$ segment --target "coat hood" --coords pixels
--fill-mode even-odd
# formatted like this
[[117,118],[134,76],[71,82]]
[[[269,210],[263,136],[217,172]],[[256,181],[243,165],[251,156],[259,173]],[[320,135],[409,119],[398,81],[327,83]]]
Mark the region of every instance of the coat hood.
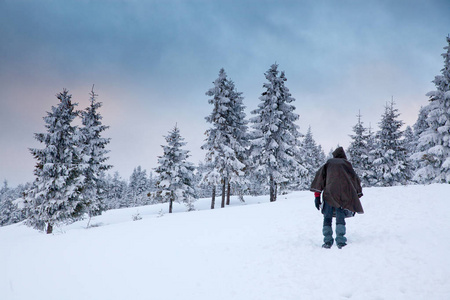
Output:
[[344,147],[338,147],[332,154],[334,158],[340,158],[347,159],[345,152],[343,148]]

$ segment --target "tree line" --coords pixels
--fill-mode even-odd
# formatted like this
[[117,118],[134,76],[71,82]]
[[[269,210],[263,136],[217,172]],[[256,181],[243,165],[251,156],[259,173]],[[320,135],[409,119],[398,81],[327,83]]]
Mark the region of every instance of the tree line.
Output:
[[[204,118],[210,124],[202,149],[206,152],[204,161],[195,166],[188,161],[189,151],[185,149],[186,144],[177,125],[168,132],[162,155],[158,157],[158,167],[148,174],[138,165],[127,182],[117,172],[112,175],[107,172],[112,166],[107,164],[109,139],[102,137],[103,132],[109,128],[101,123],[102,117],[98,110],[102,106],[92,88],[90,95],[90,106],[82,111],[76,110],[70,95],[66,89],[57,95],[59,102],[57,106],[53,106],[44,119],[47,132],[35,134],[35,138],[44,145],[42,149],[29,149],[36,161],[34,182],[11,189],[5,181],[0,193],[0,226],[25,220],[29,226],[51,233],[55,225],[92,217],[108,209],[164,203],[168,203],[170,213],[174,202],[185,203],[188,210],[193,210],[195,198],[211,197],[211,209],[216,208],[216,196],[220,197],[220,206],[224,207],[230,203],[231,194],[238,195],[243,202],[243,195],[268,194],[270,201],[276,201],[278,195],[289,190],[307,190],[315,172],[327,159],[321,146],[316,143],[310,126],[306,134],[300,133],[297,123],[299,116],[295,111],[294,100],[286,85],[287,77],[274,63],[264,74],[266,78],[258,107],[251,111],[252,117],[247,119],[244,109],[242,92],[237,91],[234,83],[222,68],[212,86],[206,93],[213,112]],[[393,100],[387,102],[376,132],[365,126],[360,112],[357,116],[347,153],[364,186],[387,186],[411,184],[450,183],[450,37],[447,37],[447,45],[443,54],[444,67],[433,82],[437,89],[428,93],[429,103],[421,108],[416,123],[402,131],[403,122]],[[75,118],[81,118],[82,126],[72,125]]]

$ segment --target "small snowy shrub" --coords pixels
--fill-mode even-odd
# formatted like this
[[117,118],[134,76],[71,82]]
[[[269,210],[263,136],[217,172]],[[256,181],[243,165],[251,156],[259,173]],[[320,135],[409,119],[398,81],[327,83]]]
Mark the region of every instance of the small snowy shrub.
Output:
[[137,211],[137,213],[132,215],[132,220],[135,221],[141,220],[143,218],[139,215],[141,214]]

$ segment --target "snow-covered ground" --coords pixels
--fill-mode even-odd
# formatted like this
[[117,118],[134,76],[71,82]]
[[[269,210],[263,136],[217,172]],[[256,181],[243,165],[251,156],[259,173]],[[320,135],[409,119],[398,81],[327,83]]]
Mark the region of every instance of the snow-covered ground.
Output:
[[[96,227],[85,229],[87,220],[56,229],[54,235],[47,235],[19,224],[0,228],[0,300],[18,300],[159,299],[194,299],[198,300],[237,299],[274,299],[278,300],[299,299],[450,299],[450,185],[436,185],[383,188],[366,188],[362,201],[366,213],[347,220],[348,246],[341,250],[334,246],[331,250],[322,249],[322,215],[314,208],[313,194],[309,192],[296,192],[281,196],[276,203],[269,203],[268,197],[247,197],[244,205],[233,197],[231,208],[209,210],[209,198],[196,201],[197,212],[184,213],[185,206],[175,206],[175,214],[166,214],[168,204],[109,211],[91,221]],[[132,217],[138,210],[142,220],[133,221]]]

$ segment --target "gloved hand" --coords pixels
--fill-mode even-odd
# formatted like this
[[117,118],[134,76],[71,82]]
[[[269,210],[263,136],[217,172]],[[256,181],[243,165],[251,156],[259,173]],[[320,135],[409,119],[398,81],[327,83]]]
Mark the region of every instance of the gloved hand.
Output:
[[320,197],[315,197],[315,205],[318,210],[320,210],[321,200],[320,202]]

